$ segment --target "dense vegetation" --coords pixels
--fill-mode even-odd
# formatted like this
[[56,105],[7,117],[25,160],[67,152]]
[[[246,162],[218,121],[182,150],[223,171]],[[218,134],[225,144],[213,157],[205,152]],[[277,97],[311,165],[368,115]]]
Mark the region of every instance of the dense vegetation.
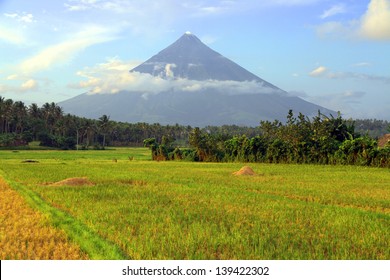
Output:
[[196,127],[189,135],[189,144],[194,148],[181,150],[172,145],[173,141],[165,137],[160,144],[153,138],[144,140],[144,145],[150,147],[153,159],[158,160],[185,159],[193,161],[203,161],[224,162],[228,161],[251,162],[284,163],[342,164],[361,165],[383,167],[390,167],[390,146],[378,148],[377,141],[366,135],[362,136],[355,132],[354,125],[343,119],[340,115],[336,117],[328,117],[319,113],[317,117],[310,119],[301,114],[296,118],[290,109],[286,123],[262,121],[260,125],[260,134],[250,138],[245,135],[239,135],[228,139],[222,135],[205,133]]
[[36,104],[26,105],[20,101],[15,102],[10,99],[5,99],[0,96],[0,147],[20,146],[25,145],[32,141],[40,141],[42,146],[46,146],[64,149],[75,149],[77,146],[83,149],[94,148],[101,149],[107,145],[116,146],[142,146],[144,138],[154,137],[160,141],[163,135],[169,135],[177,139],[186,139],[191,128],[186,126],[172,125],[163,126],[159,124],[138,123],[134,124],[111,121],[108,116],[104,115],[97,120],[83,118],[64,113],[60,107],[54,103],[46,103],[40,107]]
[[[188,135],[193,128],[191,126],[173,125],[166,125],[142,123],[128,123],[112,121],[107,115],[103,115],[97,120],[83,118],[64,113],[60,107],[54,103],[46,103],[40,107],[36,104],[26,105],[20,101],[15,102],[11,99],[6,99],[0,96],[0,147],[11,147],[27,145],[30,141],[40,141],[42,146],[46,146],[63,149],[73,149],[77,148],[86,149],[92,148],[97,149],[103,149],[106,145],[115,146],[142,146],[144,139],[152,137],[161,142],[164,135],[174,139],[176,144],[184,145],[188,145]],[[235,135],[244,134],[252,136],[257,134],[259,129],[248,127],[243,127],[235,125],[226,125],[219,127],[209,126],[204,128],[204,130],[213,134]]]
[[[368,135],[383,133],[384,129],[390,127],[388,122],[376,120],[344,120],[340,115],[336,117],[323,115],[319,113],[317,117],[310,119],[301,114],[296,118],[290,110],[285,123],[278,121],[261,121],[260,126],[255,128],[238,126],[234,125],[217,127],[209,126],[202,129],[189,126],[139,123],[133,124],[113,121],[106,115],[101,116],[98,120],[87,119],[64,113],[60,107],[54,103],[46,103],[41,107],[35,104],[27,106],[22,102],[0,97],[0,147],[9,147],[26,145],[32,141],[39,141],[41,145],[63,149],[104,149],[106,145],[117,146],[139,146],[143,144],[151,148],[153,159],[159,160],[184,159],[195,161],[233,161],[286,163],[355,164],[373,166],[389,166],[390,147],[378,148],[376,140]],[[193,149],[181,148],[189,146]]]

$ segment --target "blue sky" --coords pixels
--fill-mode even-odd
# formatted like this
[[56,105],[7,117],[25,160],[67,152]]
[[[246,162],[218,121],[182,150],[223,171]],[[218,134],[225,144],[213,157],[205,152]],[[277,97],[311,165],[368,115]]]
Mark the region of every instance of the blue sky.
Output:
[[130,86],[133,81],[128,81],[128,71],[178,39],[185,31],[190,31],[212,48],[260,77],[285,90],[306,100],[343,113],[345,117],[390,119],[390,0],[351,0],[345,1],[323,0],[210,0],[204,1],[178,0],[54,0],[48,1],[0,0],[0,96],[30,103],[59,102],[85,92],[101,92],[115,85]]

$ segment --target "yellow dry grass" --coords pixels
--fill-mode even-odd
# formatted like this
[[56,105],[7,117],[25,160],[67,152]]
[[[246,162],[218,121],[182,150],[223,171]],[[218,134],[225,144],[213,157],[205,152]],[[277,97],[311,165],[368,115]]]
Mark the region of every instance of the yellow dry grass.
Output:
[[77,245],[70,243],[63,231],[49,225],[48,221],[43,215],[29,207],[20,195],[8,186],[4,179],[0,177],[0,259],[25,259],[29,260],[36,259],[52,260],[71,259],[86,259],[87,257],[79,248]]
[[49,185],[51,186],[93,186],[94,184],[85,177],[77,177],[73,178],[69,178],[52,184]]

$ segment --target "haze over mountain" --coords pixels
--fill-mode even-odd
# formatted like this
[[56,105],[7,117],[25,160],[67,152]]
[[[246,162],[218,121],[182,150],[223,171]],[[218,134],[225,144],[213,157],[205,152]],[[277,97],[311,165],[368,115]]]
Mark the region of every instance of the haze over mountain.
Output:
[[308,116],[316,115],[319,109],[322,113],[329,114],[334,112],[294,96],[290,95],[281,89],[257,76],[205,45],[193,34],[188,31],[175,42],[140,65],[129,71],[128,75],[124,76],[126,86],[118,87],[105,92],[101,90],[83,94],[59,103],[65,112],[90,118],[97,118],[105,114],[118,121],[159,123],[164,124],[179,124],[197,126],[231,124],[257,126],[260,120],[271,120],[278,119],[283,121],[291,108],[296,113],[301,112]]

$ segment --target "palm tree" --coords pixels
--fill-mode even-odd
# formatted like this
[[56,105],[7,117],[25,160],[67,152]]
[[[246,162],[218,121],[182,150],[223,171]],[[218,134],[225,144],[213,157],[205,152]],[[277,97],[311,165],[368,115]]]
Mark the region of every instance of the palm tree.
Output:
[[53,134],[55,129],[55,123],[62,119],[63,115],[63,111],[61,107],[57,106],[54,102],[51,103],[45,103],[42,107],[42,113],[45,123],[45,127],[50,134]]
[[7,133],[11,132],[10,130],[12,114],[13,103],[14,103],[12,99],[8,99],[4,101],[3,114],[3,132]]
[[109,129],[110,124],[110,120],[109,116],[105,115],[103,115],[103,116],[99,118],[99,124],[98,122],[99,128],[100,130],[103,135],[103,150],[105,146],[106,135]]
[[14,126],[14,132],[17,133],[23,133],[24,127],[25,123],[26,125],[27,115],[27,111],[26,107],[22,101],[18,101],[14,103],[12,107],[12,119]]
[[90,140],[93,135],[95,131],[95,123],[93,120],[89,119],[83,119],[83,128],[84,132],[83,136],[86,136],[86,146],[85,146],[87,149],[90,143]]
[[5,117],[5,98],[0,96],[0,133],[4,133]]
[[42,110],[38,106],[35,102],[28,107],[29,123],[30,128],[32,133],[33,139],[36,140],[38,139],[38,134],[43,131],[44,131],[45,124],[43,118]]

